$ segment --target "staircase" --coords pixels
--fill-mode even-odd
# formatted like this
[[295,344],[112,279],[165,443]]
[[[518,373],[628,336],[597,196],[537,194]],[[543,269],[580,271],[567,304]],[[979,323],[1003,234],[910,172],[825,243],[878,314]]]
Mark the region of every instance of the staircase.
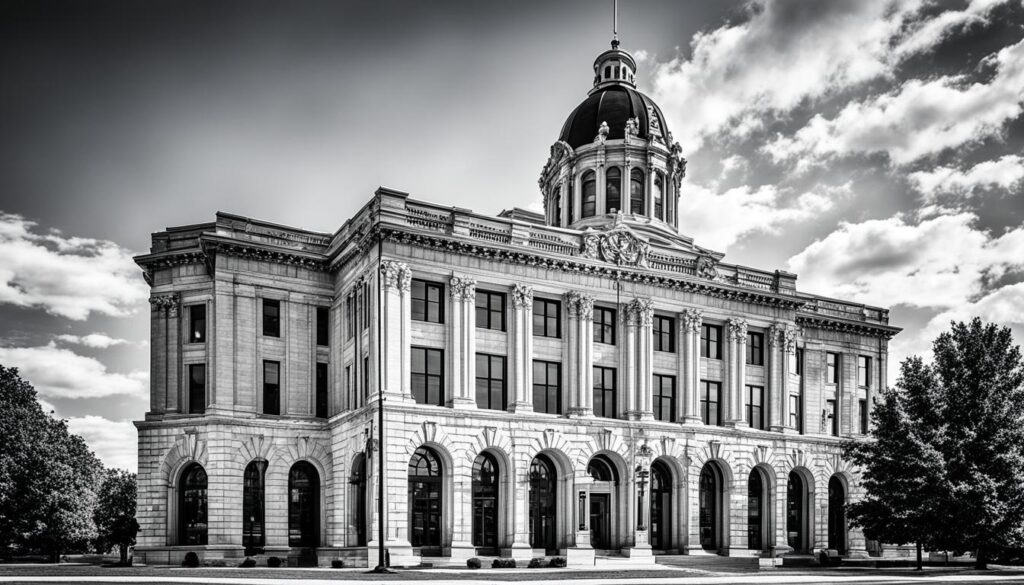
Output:
[[655,559],[657,564],[681,568],[714,573],[750,573],[758,571],[758,559],[753,557],[732,557],[713,555],[657,555]]

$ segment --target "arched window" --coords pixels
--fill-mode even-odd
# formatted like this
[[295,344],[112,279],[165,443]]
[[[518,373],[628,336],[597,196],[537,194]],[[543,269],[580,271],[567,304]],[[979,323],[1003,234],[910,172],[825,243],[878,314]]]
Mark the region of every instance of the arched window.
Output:
[[828,491],[828,548],[836,550],[843,556],[847,551],[847,537],[846,514],[845,510],[846,504],[845,488],[838,476],[833,475],[829,480]]
[[593,480],[590,490],[590,508],[589,512],[591,545],[594,549],[605,550],[614,548],[613,539],[613,507],[617,500],[617,486],[618,476],[616,467],[606,455],[595,455],[588,464],[587,471]]
[[611,167],[606,172],[606,213],[614,213],[621,210],[621,195],[622,175],[621,170],[617,167]]
[[419,447],[410,460],[408,468],[408,482],[410,513],[410,542],[414,548],[427,549],[426,554],[440,554],[442,531],[442,465],[436,454],[429,448]]
[[192,463],[182,473],[179,489],[179,545],[207,545],[207,487],[208,479],[205,471],[202,466],[197,463]]
[[757,469],[753,469],[749,474],[748,483],[748,550],[762,550],[764,546],[765,523],[767,522],[767,501],[764,483],[761,472]]
[[560,226],[561,222],[561,191],[560,186],[556,186],[553,193],[552,198],[553,209],[552,220],[553,225]]
[[364,546],[367,542],[367,489],[366,466],[366,458],[364,453],[359,453],[355,458],[349,483],[354,491],[353,498],[355,508],[354,513],[354,519],[356,530],[356,546]]
[[555,528],[556,524],[556,476],[553,464],[545,455],[538,455],[531,463],[529,473],[530,488],[529,497],[529,508],[530,542],[531,547],[544,549],[553,554],[557,547]]
[[591,459],[588,465],[587,471],[594,481],[617,481],[617,474],[614,466],[606,456],[602,455],[597,455]]
[[498,494],[499,483],[498,466],[494,456],[489,453],[482,453],[476,458],[473,468],[472,492],[473,502],[473,546],[491,549],[498,549],[498,513],[499,509]]
[[644,173],[639,169],[635,168],[630,171],[630,212],[634,214],[641,215],[645,215],[645,200]]
[[656,219],[665,220],[664,209],[664,198],[663,179],[661,173],[656,173],[654,179],[654,188],[653,192],[654,206],[654,213]]
[[796,551],[804,551],[806,548],[804,544],[805,530],[805,493],[804,482],[799,473],[794,471],[789,473],[787,488],[787,496],[786,519],[788,545]]
[[596,175],[594,171],[587,171],[582,178],[582,203],[581,218],[593,217],[596,213],[596,203],[597,199],[596,184]]
[[315,547],[319,545],[319,474],[309,462],[301,461],[293,465],[289,473],[288,488],[288,524],[289,546],[294,547]]
[[606,80],[611,78],[611,68],[610,66],[606,66],[604,72],[604,77]]
[[266,461],[259,460],[250,462],[245,469],[243,479],[243,526],[242,542],[247,556],[262,553],[265,545],[265,472],[267,465]]
[[707,550],[717,550],[720,546],[720,499],[721,483],[718,472],[711,463],[707,463],[702,470],[699,481],[699,526],[701,547]]
[[672,492],[671,475],[665,464],[660,461],[656,461],[651,465],[650,496],[650,543],[653,550],[665,551],[671,549],[672,517],[672,507],[671,496]]

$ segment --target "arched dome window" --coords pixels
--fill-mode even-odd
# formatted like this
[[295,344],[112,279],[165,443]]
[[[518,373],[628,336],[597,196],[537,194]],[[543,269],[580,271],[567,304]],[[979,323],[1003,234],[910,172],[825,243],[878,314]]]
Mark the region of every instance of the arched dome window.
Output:
[[606,66],[604,72],[604,77],[606,80],[611,78],[611,68],[610,66]]
[[664,211],[664,198],[663,179],[661,173],[656,173],[654,179],[653,197],[654,201],[654,217],[660,220],[665,220]]
[[593,217],[596,213],[596,202],[597,198],[596,185],[596,175],[594,171],[587,171],[582,178],[582,201],[581,218]]
[[621,195],[622,175],[621,170],[617,167],[611,167],[606,172],[606,213],[614,213],[621,210]]
[[561,226],[561,191],[560,186],[556,186],[552,195],[553,210],[552,219],[552,224],[556,226]]
[[645,203],[644,172],[639,169],[635,168],[630,171],[630,213],[643,216],[646,212]]

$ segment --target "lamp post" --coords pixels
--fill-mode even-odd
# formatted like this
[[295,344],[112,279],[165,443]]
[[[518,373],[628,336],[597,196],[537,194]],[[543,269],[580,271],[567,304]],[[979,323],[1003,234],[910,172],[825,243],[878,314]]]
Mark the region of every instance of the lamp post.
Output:
[[648,483],[649,470],[645,468],[641,465],[637,465],[635,472],[637,477],[638,489],[639,493],[637,514],[638,518],[638,523],[637,530],[643,531],[646,530],[644,508],[645,489]]

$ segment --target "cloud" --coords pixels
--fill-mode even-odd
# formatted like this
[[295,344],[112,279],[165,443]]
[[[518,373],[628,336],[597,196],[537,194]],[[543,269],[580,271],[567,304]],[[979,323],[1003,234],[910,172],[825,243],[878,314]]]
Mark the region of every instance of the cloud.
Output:
[[916,224],[906,222],[901,216],[858,223],[845,223],[822,240],[817,240],[788,261],[789,269],[799,274],[801,290],[883,306],[902,304],[915,307],[944,309],[963,305],[984,292],[985,284],[1024,267],[1024,228],[1011,229],[998,237],[975,227],[978,218],[972,213],[962,213],[931,218]]
[[928,81],[916,79],[907,81],[894,91],[846,105],[833,119],[827,119],[819,113],[792,136],[781,136],[763,149],[777,162],[788,161],[796,163],[798,169],[838,156],[858,154],[885,153],[894,164],[903,165],[941,152],[945,149],[973,144],[1000,132],[1005,123],[1018,117],[1024,108],[1024,39],[1016,44],[1004,48],[986,61],[996,69],[989,83],[967,83],[964,75],[947,76]]
[[109,241],[64,236],[56,232],[41,234],[34,231],[36,224],[17,215],[0,212],[0,302],[25,307],[39,307],[52,314],[76,320],[84,320],[93,312],[114,316],[126,316],[148,297],[148,289],[132,259],[132,253]]
[[993,10],[1000,5],[1007,4],[1010,0],[972,0],[963,10],[950,10],[942,12],[930,19],[912,23],[894,50],[894,55],[902,59],[917,54],[928,52],[945,40],[951,37],[954,33],[971,25],[983,25],[988,23]]
[[732,244],[746,236],[756,233],[775,233],[785,224],[810,219],[832,207],[833,199],[847,193],[848,186],[825,188],[820,192],[809,192],[789,197],[789,192],[770,185],[755,187],[744,185],[719,193],[709,187],[700,185],[685,186],[685,195],[680,198],[680,231],[693,237],[698,245],[717,250],[725,250]]
[[87,444],[108,468],[121,468],[133,472],[137,471],[137,430],[130,421],[116,421],[93,415],[88,415],[83,417],[74,417],[67,419],[70,432],[81,435]]
[[117,395],[147,396],[149,373],[142,371],[135,371],[128,374],[108,372],[106,366],[96,359],[79,355],[69,350],[58,347],[53,343],[40,347],[0,347],[0,363],[7,367],[18,367],[22,377],[32,383],[41,396],[51,398],[93,398]]
[[908,176],[914,186],[922,194],[925,203],[933,203],[940,195],[947,194],[957,195],[966,198],[974,194],[977,190],[996,188],[1009,189],[1024,180],[1024,157],[1017,155],[1006,155],[996,160],[982,162],[964,171],[948,166],[937,167],[930,171],[911,172]]
[[56,339],[63,342],[82,345],[93,348],[108,348],[116,345],[127,344],[128,340],[117,338],[113,338],[102,333],[94,333],[82,336],[67,334],[58,335]]

